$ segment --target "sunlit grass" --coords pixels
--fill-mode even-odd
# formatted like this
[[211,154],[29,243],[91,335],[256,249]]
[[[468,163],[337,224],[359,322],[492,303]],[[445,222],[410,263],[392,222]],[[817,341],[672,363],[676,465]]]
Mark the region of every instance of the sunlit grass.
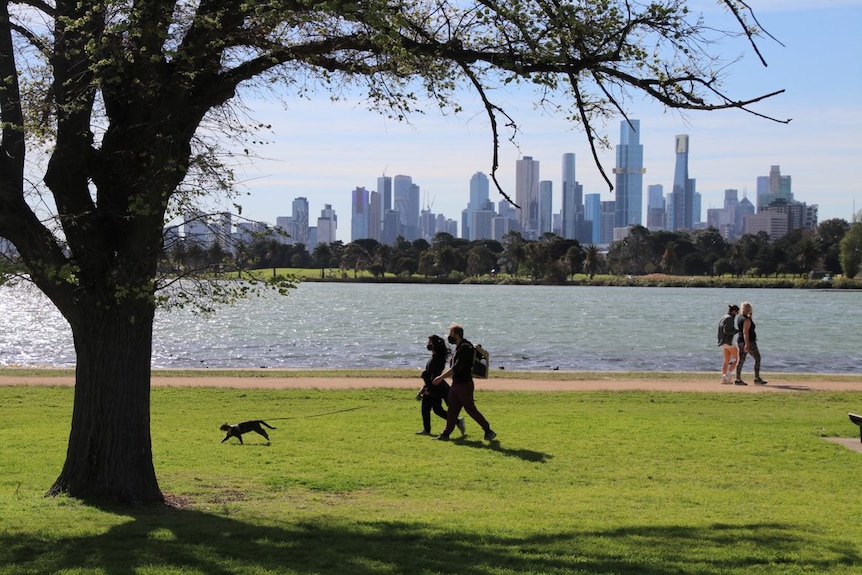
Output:
[[[862,566],[862,526],[855,511],[862,507],[857,479],[860,454],[821,439],[827,436],[857,436],[858,430],[845,415],[862,405],[862,393],[712,394],[644,392],[477,392],[477,403],[499,434],[499,443],[488,444],[468,418],[468,436],[444,444],[412,433],[421,426],[418,404],[407,390],[258,390],[191,388],[153,389],[152,421],[155,461],[162,490],[183,504],[181,509],[96,509],[65,498],[42,497],[63,465],[74,390],[63,387],[0,387],[3,447],[0,456],[0,574],[61,573],[464,573],[478,575],[505,573],[700,573],[850,573]],[[258,436],[221,444],[220,422],[262,417],[275,426],[270,446]]]

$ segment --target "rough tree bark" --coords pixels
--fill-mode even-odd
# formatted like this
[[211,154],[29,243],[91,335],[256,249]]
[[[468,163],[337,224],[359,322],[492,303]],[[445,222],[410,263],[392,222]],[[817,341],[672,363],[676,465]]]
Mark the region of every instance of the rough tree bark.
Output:
[[129,504],[151,504],[163,501],[153,464],[150,429],[150,363],[154,307],[151,303],[103,305],[104,300],[99,306],[80,301],[91,313],[81,314],[70,321],[77,358],[75,394],[71,429],[65,463],[49,494],[65,493],[89,501],[104,500]]

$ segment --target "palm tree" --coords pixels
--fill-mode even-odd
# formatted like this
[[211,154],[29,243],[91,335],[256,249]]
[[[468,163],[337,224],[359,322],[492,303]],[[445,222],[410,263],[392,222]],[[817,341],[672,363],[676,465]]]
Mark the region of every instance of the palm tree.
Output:
[[591,281],[600,268],[600,254],[597,246],[591,243],[586,246],[584,253],[584,259],[582,265],[584,273],[588,275]]

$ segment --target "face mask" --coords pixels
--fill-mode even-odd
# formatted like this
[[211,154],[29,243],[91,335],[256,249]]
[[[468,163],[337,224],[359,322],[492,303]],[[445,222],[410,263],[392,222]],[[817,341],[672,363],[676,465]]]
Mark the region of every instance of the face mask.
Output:
[[454,345],[456,342],[455,337],[451,335],[450,334],[447,338],[447,340],[449,343]]
[[426,347],[427,350],[433,350],[433,347],[431,343],[428,343]]

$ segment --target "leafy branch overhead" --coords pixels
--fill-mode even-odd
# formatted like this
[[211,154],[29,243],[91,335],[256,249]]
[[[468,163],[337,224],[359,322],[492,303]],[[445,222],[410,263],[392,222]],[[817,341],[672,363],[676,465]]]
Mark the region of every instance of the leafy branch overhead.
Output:
[[[443,1],[293,1],[241,2],[218,0],[195,2],[58,2],[56,6],[34,1],[11,5],[13,35],[53,62],[53,79],[46,94],[54,100],[58,120],[74,130],[64,136],[80,139],[80,153],[93,159],[117,152],[110,148],[115,131],[152,131],[181,146],[210,111],[229,102],[243,83],[275,86],[286,97],[324,87],[336,97],[348,86],[358,84],[366,90],[369,106],[400,120],[422,111],[429,96],[442,108],[459,109],[458,88],[468,86],[477,92],[489,117],[493,157],[491,173],[496,174],[500,118],[515,135],[518,123],[493,99],[493,89],[510,84],[529,84],[538,91],[538,103],[559,112],[582,126],[600,168],[596,147],[605,141],[599,119],[626,114],[626,97],[638,91],[671,108],[683,110],[741,109],[761,116],[751,106],[781,91],[739,99],[721,89],[722,67],[715,30],[678,0],[638,3],[631,2],[481,1],[468,3]],[[754,51],[762,30],[745,1],[719,0],[740,27],[734,35],[746,35]],[[181,177],[189,167],[187,161],[175,159],[166,165]],[[54,19],[54,29],[33,28],[30,23]],[[104,105],[104,119],[93,118],[100,100]],[[96,128],[103,130],[101,148],[92,136]]]

